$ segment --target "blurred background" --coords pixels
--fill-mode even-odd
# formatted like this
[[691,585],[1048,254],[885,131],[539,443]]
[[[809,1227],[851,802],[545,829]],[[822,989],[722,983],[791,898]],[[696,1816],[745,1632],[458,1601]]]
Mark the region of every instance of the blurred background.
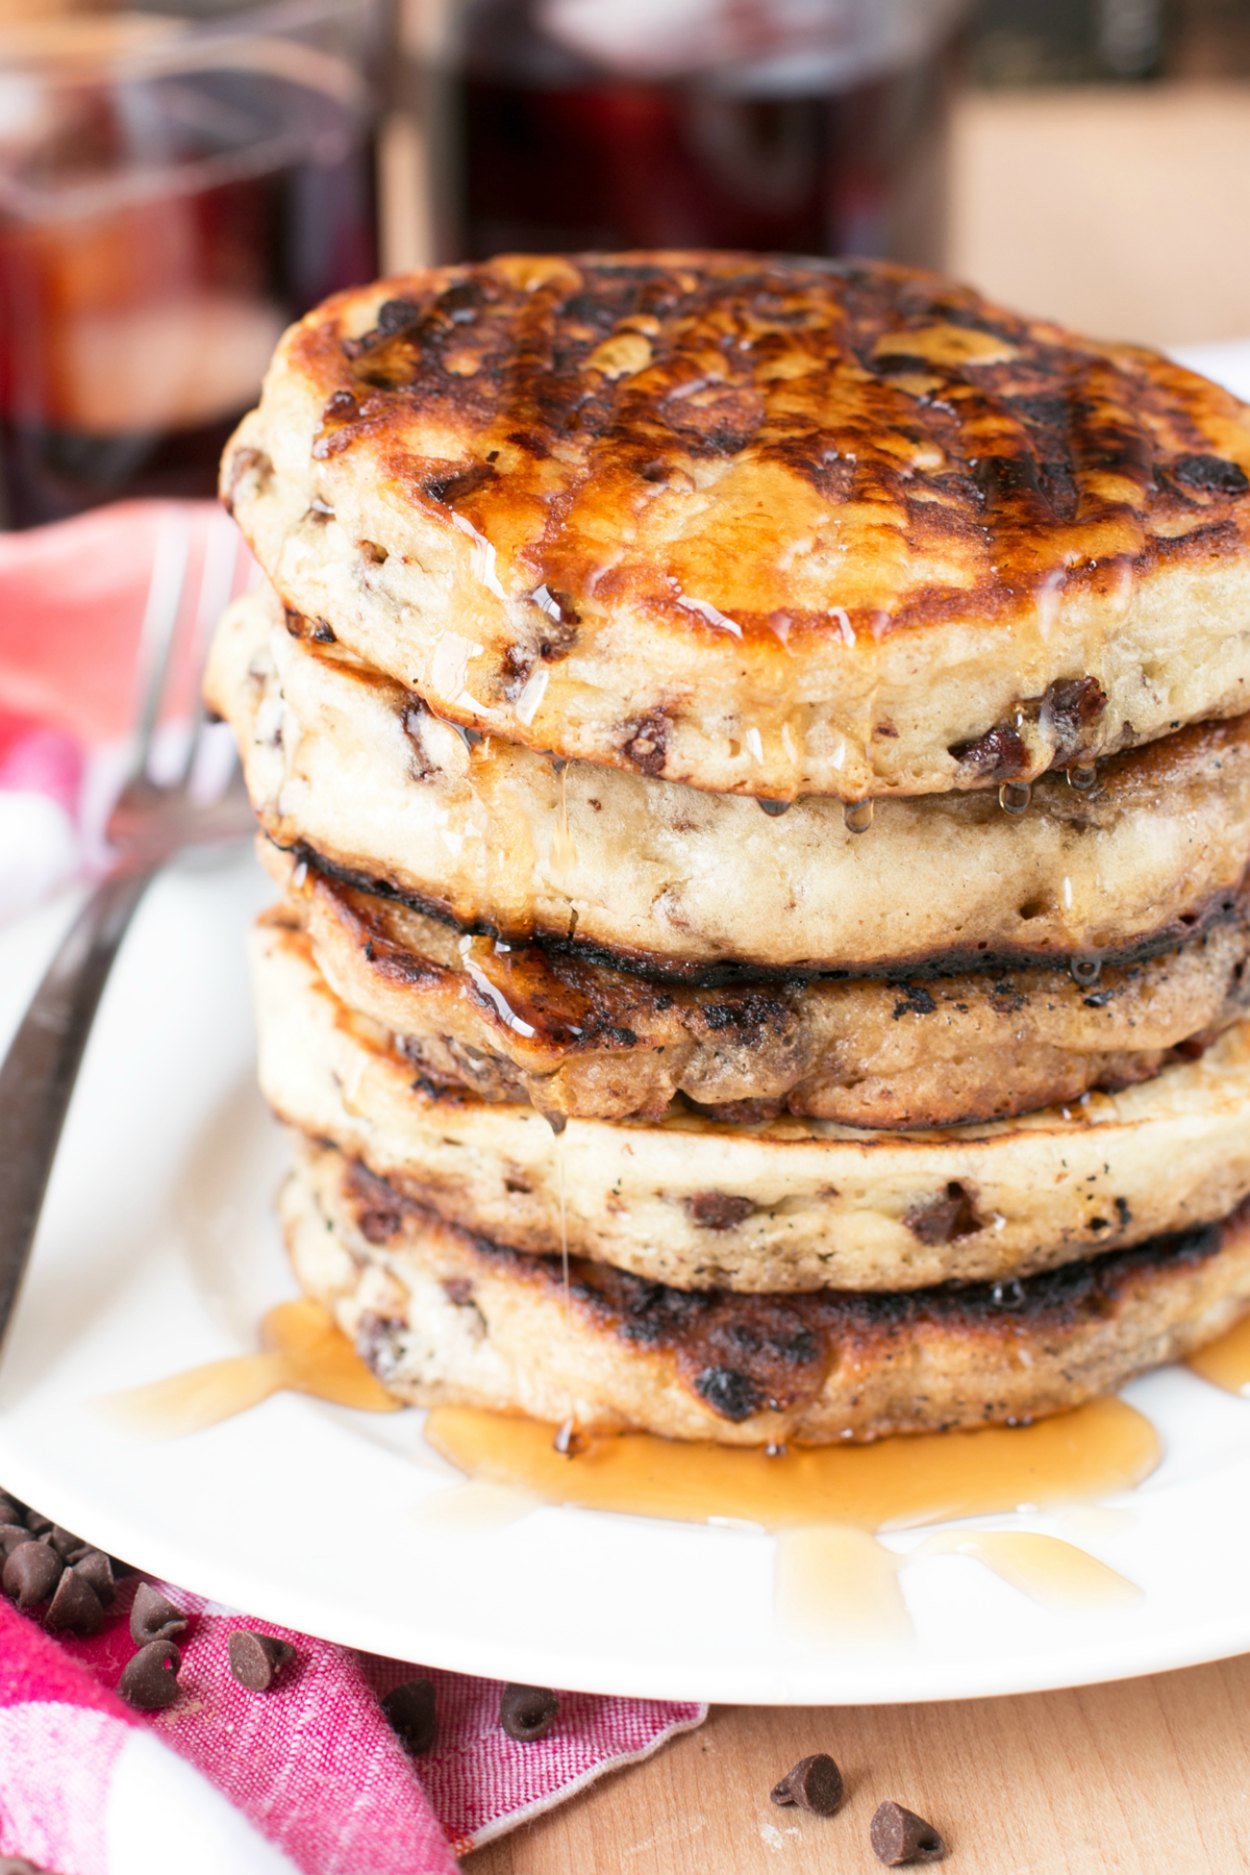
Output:
[[330,290],[413,264],[529,248],[703,245],[809,253],[868,253],[947,268],[1011,303],[1102,333],[1166,345],[1250,336],[1250,0],[173,0],[142,7],[76,0],[0,0],[0,527],[24,527],[135,494],[209,494],[223,438],[252,399],[278,331]]

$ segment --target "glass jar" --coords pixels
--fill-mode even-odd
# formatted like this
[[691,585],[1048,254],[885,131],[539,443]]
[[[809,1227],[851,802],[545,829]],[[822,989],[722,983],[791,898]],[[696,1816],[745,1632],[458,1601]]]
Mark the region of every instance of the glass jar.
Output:
[[427,35],[425,102],[431,137],[431,223],[439,259],[481,258],[500,251],[707,247],[831,255],[853,252],[939,265],[945,242],[948,129],[962,8],[955,0],[458,0]]
[[156,12],[60,12],[0,29],[0,520],[13,527],[48,520],[121,496],[212,494],[222,443],[255,394],[277,337],[289,321],[337,287],[371,278],[377,269],[375,66],[381,15],[375,0],[276,0],[271,4],[178,0]]

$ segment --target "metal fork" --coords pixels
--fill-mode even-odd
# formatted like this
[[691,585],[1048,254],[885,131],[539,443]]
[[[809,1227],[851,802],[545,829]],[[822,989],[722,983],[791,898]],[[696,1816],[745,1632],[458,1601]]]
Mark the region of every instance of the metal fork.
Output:
[[[157,731],[174,684],[190,548],[190,523],[181,515],[167,523],[158,538],[139,647],[139,704],[126,777],[105,826],[110,861],[54,955],[0,1068],[0,1347],[12,1319],[67,1110],[98,1003],[128,925],[149,883],[171,858],[193,846],[240,837],[253,825],[235,762],[207,801],[196,784],[206,719],[198,707],[172,777],[153,768]],[[209,523],[193,625],[197,676],[211,625],[231,594],[237,561],[237,535],[224,514]]]

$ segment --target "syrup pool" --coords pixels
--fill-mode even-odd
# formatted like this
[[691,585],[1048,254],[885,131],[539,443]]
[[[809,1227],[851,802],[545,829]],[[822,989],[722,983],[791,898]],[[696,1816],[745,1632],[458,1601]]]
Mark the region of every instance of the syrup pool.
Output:
[[1198,1376],[1227,1391],[1250,1396],[1250,1315],[1223,1335],[1188,1357],[1185,1365]]
[[757,1449],[674,1441],[633,1433],[590,1440],[573,1462],[556,1451],[550,1425],[467,1408],[435,1408],[426,1418],[425,1439],[447,1461],[471,1478],[489,1481],[549,1503],[690,1522],[734,1521],[773,1529],[828,1523],[877,1532],[1032,1507],[1064,1505],[1133,1488],[1156,1468],[1161,1455],[1157,1432],[1145,1417],[1119,1399],[1104,1399],[1025,1427],[911,1435],[870,1444],[793,1448],[775,1457]]
[[385,1390],[325,1309],[309,1299],[282,1302],[265,1313],[261,1329],[262,1352],[211,1362],[108,1397],[103,1403],[107,1411],[133,1429],[156,1438],[185,1436],[247,1411],[284,1389],[368,1412],[394,1412],[403,1404]]
[[[1157,1433],[1145,1417],[1118,1399],[1105,1399],[1028,1426],[901,1437],[871,1445],[794,1448],[782,1453],[670,1441],[635,1433],[587,1441],[574,1459],[561,1455],[546,1424],[472,1409],[438,1408],[426,1416],[426,1441],[469,1479],[423,1504],[422,1517],[446,1529],[480,1522],[494,1487],[512,1520],[545,1503],[689,1522],[727,1522],[759,1526],[775,1535],[774,1601],[779,1626],[795,1637],[834,1647],[873,1646],[906,1638],[911,1626],[899,1580],[902,1570],[936,1555],[967,1555],[1044,1607],[1072,1609],[1130,1605],[1138,1596],[1135,1585],[1074,1543],[1045,1533],[1018,1530],[940,1531],[904,1557],[878,1540],[883,1531],[1022,1510],[1057,1509],[1134,1488],[1155,1469],[1162,1455]],[[462,1518],[459,1500],[467,1496],[474,1514]]]

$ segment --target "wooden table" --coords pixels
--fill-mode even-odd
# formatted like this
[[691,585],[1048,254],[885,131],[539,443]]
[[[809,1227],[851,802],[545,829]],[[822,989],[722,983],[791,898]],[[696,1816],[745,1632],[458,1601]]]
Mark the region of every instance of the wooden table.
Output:
[[[1250,1658],[1145,1680],[1047,1695],[943,1705],[836,1709],[716,1709],[703,1729],[681,1737],[646,1764],[621,1773],[467,1859],[466,1875],[843,1875],[880,1869],[866,1838],[876,1802],[891,1796],[940,1826],[948,1841],[951,1875],[1226,1875],[1250,1868]],[[769,1788],[798,1758],[820,1748],[831,1751],[843,1769],[849,1795],[839,1815],[827,1821],[771,1805]]]
[[[1112,1687],[944,1706],[826,1710],[717,1710],[704,1728],[469,1859],[471,1875],[658,1875],[829,1875],[878,1869],[866,1837],[875,1803],[892,1796],[940,1825],[959,1875],[1217,1875],[1250,1868],[1250,1658]],[[1096,331],[1164,344],[1250,335],[1250,88],[1203,86],[1128,91],[984,96],[967,100],[957,132],[953,269],[1027,310],[1045,311]],[[800,1755],[831,1749],[848,1776],[849,1798],[840,1816],[827,1822],[771,1806],[769,1787]]]

